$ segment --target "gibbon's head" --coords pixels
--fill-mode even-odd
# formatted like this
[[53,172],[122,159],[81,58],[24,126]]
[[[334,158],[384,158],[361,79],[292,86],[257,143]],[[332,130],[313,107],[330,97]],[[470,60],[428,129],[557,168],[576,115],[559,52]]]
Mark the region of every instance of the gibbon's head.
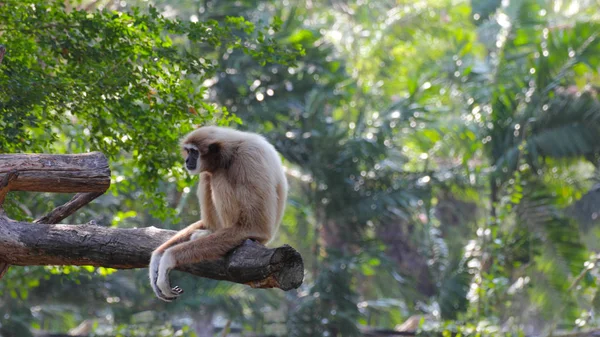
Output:
[[198,174],[205,171],[212,172],[228,166],[231,159],[232,146],[235,141],[236,131],[230,129],[213,126],[203,126],[191,132],[183,138],[181,144],[182,150],[182,154],[185,160],[185,168],[192,174]]

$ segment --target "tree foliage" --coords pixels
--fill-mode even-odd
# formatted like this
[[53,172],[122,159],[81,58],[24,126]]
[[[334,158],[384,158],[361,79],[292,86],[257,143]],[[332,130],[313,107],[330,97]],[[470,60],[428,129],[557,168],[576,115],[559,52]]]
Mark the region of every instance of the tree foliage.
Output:
[[[294,47],[283,47],[265,36],[279,28],[277,19],[269,26],[259,28],[240,17],[229,16],[223,21],[192,22],[164,18],[154,6],[145,11],[135,8],[128,12],[106,10],[89,12],[84,10],[66,10],[64,1],[15,1],[0,6],[2,40],[8,49],[0,79],[0,86],[4,88],[0,97],[0,132],[5,136],[0,139],[0,151],[47,151],[52,144],[67,141],[60,127],[65,124],[75,125],[68,139],[68,152],[101,151],[114,160],[127,154],[128,159],[122,161],[129,177],[149,195],[166,176],[182,180],[182,170],[174,167],[179,160],[175,149],[180,135],[213,118],[223,125],[237,120],[225,108],[216,106],[205,99],[207,89],[203,82],[214,75],[217,69],[215,58],[219,47],[242,51],[261,64],[276,62],[292,64],[297,54]],[[195,53],[178,41],[184,39],[186,45],[194,45]],[[152,198],[152,203],[164,204],[163,198]]]
[[[68,286],[80,281],[82,293],[92,291],[101,308],[119,317],[113,321],[98,321],[98,329],[132,335],[152,329],[184,334],[214,332],[223,327],[279,336],[356,336],[372,328],[392,329],[412,315],[424,315],[420,334],[496,335],[501,331],[511,335],[541,335],[598,326],[598,202],[600,57],[598,4],[592,1],[524,0],[422,1],[277,2],[273,1],[156,1],[147,9],[145,1],[122,1],[81,1],[68,8],[61,2],[30,1],[0,6],[0,42],[9,49],[0,69],[0,145],[0,151],[75,152],[100,149],[112,158],[114,177],[112,191],[75,218],[95,217],[118,226],[136,226],[160,216],[168,226],[180,219],[185,223],[198,219],[198,208],[174,151],[178,138],[193,126],[211,120],[264,134],[281,152],[290,180],[290,197],[278,240],[298,247],[306,261],[306,282],[298,292],[253,291],[224,283],[190,279],[186,300],[169,307],[157,307],[151,298],[145,275],[119,273],[87,279],[75,269],[54,269],[52,276],[38,269],[11,270],[0,301],[0,309],[9,307],[23,325],[58,331],[101,313],[86,314],[81,305],[61,315],[52,312],[44,293],[61,293],[65,288],[57,280],[69,273]],[[15,195],[12,212],[30,218],[63,200]],[[34,316],[26,299],[37,299],[45,312]],[[168,324],[154,318],[166,313]],[[13,286],[18,283],[29,284],[32,290]]]

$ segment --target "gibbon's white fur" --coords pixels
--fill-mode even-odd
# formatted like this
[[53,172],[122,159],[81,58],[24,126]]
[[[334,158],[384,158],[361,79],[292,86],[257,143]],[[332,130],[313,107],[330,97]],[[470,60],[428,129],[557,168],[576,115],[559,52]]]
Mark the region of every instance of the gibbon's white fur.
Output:
[[201,210],[201,220],[190,225],[157,248],[152,254],[149,266],[150,283],[156,295],[162,300],[170,302],[184,291],[178,287],[171,287],[169,280],[169,272],[178,265],[197,263],[206,260],[220,258],[247,239],[252,239],[264,244],[268,243],[277,231],[281,221],[286,202],[288,186],[279,155],[273,146],[264,138],[258,134],[221,127],[205,126],[194,130],[182,139],[181,146],[186,168],[192,174],[200,174],[200,181],[197,192]]

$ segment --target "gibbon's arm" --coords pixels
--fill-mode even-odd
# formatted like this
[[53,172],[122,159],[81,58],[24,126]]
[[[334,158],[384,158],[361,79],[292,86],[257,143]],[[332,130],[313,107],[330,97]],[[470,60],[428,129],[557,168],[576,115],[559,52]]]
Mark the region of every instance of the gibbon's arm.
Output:
[[[210,173],[201,173],[198,189],[198,196],[201,208],[205,214],[202,214],[203,219],[192,224],[180,231],[170,239],[165,242],[152,253],[149,269],[149,276],[151,285],[153,290],[158,297],[166,301],[172,301],[174,298],[163,295],[173,292],[162,293],[157,286],[157,282],[159,270],[159,266],[164,252],[170,247],[195,238],[199,230],[214,228],[216,217],[216,213],[211,197],[212,192],[210,184],[211,182],[211,177]],[[184,292],[180,288],[171,289],[179,294]]]
[[200,174],[200,183],[198,189],[197,194],[200,204],[201,212],[202,212],[201,216],[203,220],[205,225],[205,229],[214,231],[222,227],[222,223],[216,210],[212,197],[212,176],[209,172],[204,172]]
[[150,280],[153,290],[158,297],[166,301],[172,301],[174,297],[184,292],[178,287],[171,289],[167,292],[160,290],[157,285],[160,267],[165,251],[171,247],[186,241],[193,240],[197,238],[196,234],[203,235],[207,233],[198,233],[198,231],[207,229],[213,231],[218,228],[219,220],[212,200],[211,177],[211,173],[205,172],[200,174],[200,180],[198,190],[198,195],[202,212],[203,219],[192,224],[179,232],[156,249],[152,254],[149,269],[149,274]]

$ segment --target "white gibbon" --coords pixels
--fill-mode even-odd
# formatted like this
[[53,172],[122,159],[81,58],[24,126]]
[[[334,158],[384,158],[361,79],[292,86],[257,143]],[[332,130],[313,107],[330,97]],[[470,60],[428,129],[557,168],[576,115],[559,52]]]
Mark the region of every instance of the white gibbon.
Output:
[[182,288],[170,286],[169,274],[172,269],[180,265],[197,263],[201,261],[220,258],[247,239],[252,239],[264,244],[268,243],[277,231],[283,215],[287,197],[288,185],[279,155],[273,146],[264,138],[258,134],[221,127],[205,126],[194,130],[182,139],[181,146],[186,168],[191,174],[200,174],[200,181],[197,192],[201,210],[201,219],[182,230],[153,251],[149,266],[149,275],[152,288],[159,299],[169,302],[184,292]]

